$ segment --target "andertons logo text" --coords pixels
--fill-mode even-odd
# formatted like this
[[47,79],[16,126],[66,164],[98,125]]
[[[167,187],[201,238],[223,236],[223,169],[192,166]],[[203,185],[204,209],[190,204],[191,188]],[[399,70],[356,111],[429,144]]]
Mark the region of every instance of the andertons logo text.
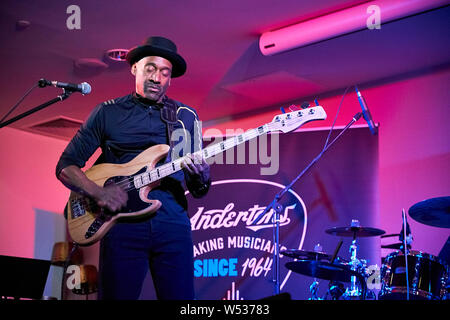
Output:
[[[253,221],[263,212],[266,207],[262,207],[256,204],[247,210],[243,211],[234,210],[235,204],[231,202],[222,209],[215,209],[207,210],[203,207],[198,207],[197,211],[191,219],[190,218],[192,231],[212,229],[229,228],[239,227],[237,226],[242,225],[253,231],[257,231],[264,228],[269,228],[273,226],[272,217],[272,210],[270,210],[260,219],[256,225],[252,225]],[[284,207],[286,208],[280,215],[280,226],[284,226],[290,223],[290,219],[288,215],[289,211],[295,208],[296,204]]]

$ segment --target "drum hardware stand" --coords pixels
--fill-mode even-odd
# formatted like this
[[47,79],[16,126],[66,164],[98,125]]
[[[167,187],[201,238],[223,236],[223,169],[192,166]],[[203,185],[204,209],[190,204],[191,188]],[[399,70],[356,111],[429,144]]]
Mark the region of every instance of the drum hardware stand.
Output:
[[[319,288],[319,283],[318,279],[314,277],[313,283],[310,286],[311,298],[308,299],[311,300],[323,300],[317,296],[318,286]],[[323,249],[321,245],[320,244],[316,244],[314,248],[314,252],[322,252]],[[315,260],[318,261],[318,256],[317,254]]]
[[329,286],[328,292],[331,296],[333,301],[334,300],[338,300],[345,292],[345,289],[343,284],[341,282],[335,281],[330,281]]
[[[357,258],[357,252],[358,248],[356,236],[356,230],[353,234],[353,238],[352,243],[349,250],[351,254],[351,260],[350,264],[351,266],[350,270],[357,272],[361,265],[361,261]],[[351,277],[351,281],[350,290],[347,289],[345,293],[345,297],[350,299],[354,297],[360,297],[361,293],[357,285],[357,280],[356,276],[352,275]],[[351,225],[352,228],[359,228],[361,223],[357,220],[352,220]]]
[[279,241],[279,220],[280,214],[284,209],[283,205],[279,203],[282,198],[301,177],[307,172],[338,139],[357,121],[361,118],[362,114],[361,112],[358,112],[346,126],[342,130],[330,143],[325,145],[323,149],[296,178],[290,183],[274,197],[273,201],[266,207],[264,211],[260,213],[252,223],[252,225],[256,225],[256,224],[269,210],[273,209],[272,217],[272,221],[274,221],[275,236],[273,264],[274,264],[274,294],[280,294],[280,283],[279,250],[280,246]]
[[[328,295],[328,292],[331,296],[333,300],[337,300],[344,294],[345,290],[344,291],[344,286],[341,282],[337,281],[330,281],[329,283],[329,287],[327,293]],[[336,260],[338,253],[343,243],[343,240],[340,240],[336,248],[330,261],[332,265]]]
[[409,275],[408,258],[409,250],[407,244],[407,232],[406,215],[404,207],[402,210],[402,214],[403,232],[404,230],[403,239],[404,237],[403,242],[405,261],[405,269],[407,293],[406,296],[407,296],[407,300],[410,300],[409,293]]
[[311,296],[312,297],[307,300],[323,300],[317,296],[318,286],[319,288],[319,283],[317,279],[318,278],[314,278],[314,280],[310,287]]

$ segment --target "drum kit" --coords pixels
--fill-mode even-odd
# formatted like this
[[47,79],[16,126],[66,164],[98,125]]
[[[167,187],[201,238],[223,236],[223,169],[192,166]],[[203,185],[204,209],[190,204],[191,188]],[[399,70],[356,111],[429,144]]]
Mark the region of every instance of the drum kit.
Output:
[[[386,235],[384,230],[360,226],[359,220],[352,220],[350,227],[334,227],[324,231],[330,235],[352,239],[349,250],[350,254],[350,260],[345,260],[337,255],[343,243],[342,239],[332,255],[323,252],[321,245],[316,245],[313,251],[288,249],[279,253],[295,260],[285,263],[286,268],[294,272],[314,278],[313,282],[310,287],[311,300],[323,300],[329,297],[333,300],[353,300],[357,299],[362,300],[423,300],[450,300],[449,285],[449,265],[440,258],[424,252],[411,250],[411,237],[409,227],[406,221],[406,213],[403,212],[403,226],[401,234]],[[358,257],[358,239],[366,237],[377,237],[375,236],[388,237],[399,236],[401,242],[387,245],[381,248],[398,249],[384,258],[379,274],[378,282],[380,283],[378,297],[373,290],[368,290],[368,285],[373,279],[373,268],[367,267],[367,260]],[[450,197],[440,197],[426,200],[413,205],[408,212],[410,217],[422,224],[443,228],[450,228]],[[329,281],[328,291],[322,299],[317,294],[320,279]]]

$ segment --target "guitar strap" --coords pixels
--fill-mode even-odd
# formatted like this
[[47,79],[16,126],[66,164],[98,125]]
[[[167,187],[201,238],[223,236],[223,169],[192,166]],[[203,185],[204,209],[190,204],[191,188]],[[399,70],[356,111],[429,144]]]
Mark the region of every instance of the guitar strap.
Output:
[[175,102],[171,99],[167,98],[162,109],[161,110],[161,119],[166,123],[167,129],[167,136],[168,144],[172,149],[173,147],[173,143],[174,143],[171,138],[172,137],[172,133],[174,130],[175,125],[177,122],[177,106]]

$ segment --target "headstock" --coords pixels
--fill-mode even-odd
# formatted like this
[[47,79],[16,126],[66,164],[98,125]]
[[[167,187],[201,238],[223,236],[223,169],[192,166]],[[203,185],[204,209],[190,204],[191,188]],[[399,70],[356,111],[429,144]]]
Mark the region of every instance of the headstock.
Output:
[[304,124],[311,121],[320,120],[324,120],[328,117],[322,106],[316,106],[314,107],[307,108],[287,113],[283,113],[278,115],[273,118],[272,122],[268,124],[270,131],[280,131],[286,133],[294,130],[298,128]]

